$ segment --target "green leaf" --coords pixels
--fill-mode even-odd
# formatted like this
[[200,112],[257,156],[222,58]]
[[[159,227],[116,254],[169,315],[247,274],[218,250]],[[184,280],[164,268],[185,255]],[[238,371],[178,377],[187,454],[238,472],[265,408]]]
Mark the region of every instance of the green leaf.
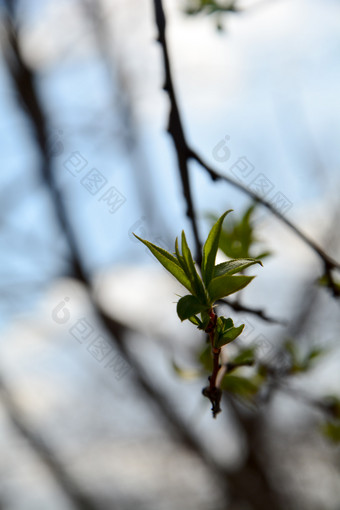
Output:
[[315,347],[311,349],[307,356],[308,361],[312,361],[321,356],[325,354],[325,349],[324,349],[320,347]]
[[237,366],[249,365],[253,365],[255,362],[255,354],[256,348],[254,347],[250,347],[244,349],[234,358],[230,361],[231,364]]
[[202,325],[202,329],[205,330],[208,325],[210,321],[210,316],[208,312],[209,311],[202,311],[201,314]]
[[182,251],[185,267],[185,272],[190,280],[192,287],[194,291],[193,293],[203,302],[207,301],[206,295],[202,281],[197,272],[193,259],[192,255],[187,243],[184,231],[182,231],[182,237],[181,241],[182,245]]
[[217,253],[222,226],[224,219],[228,213],[233,210],[228,210],[219,218],[212,228],[204,245],[203,249],[202,272],[203,280],[206,286],[208,286],[212,278],[215,264],[216,255]]
[[235,276],[225,275],[213,279],[210,283],[208,287],[208,293],[210,298],[212,302],[214,302],[240,290],[247,286],[254,278],[254,276],[237,275]]
[[339,443],[340,441],[340,423],[339,423],[328,422],[323,425],[322,430],[325,436],[329,439],[334,443]]
[[236,339],[242,332],[244,328],[244,323],[242,326],[236,327],[231,328],[225,332],[220,336],[217,339],[214,343],[216,348],[220,348]]
[[193,316],[191,316],[187,319],[191,322],[199,328],[197,329],[203,329],[202,324],[202,323],[199,318],[195,315]]
[[186,267],[185,263],[184,258],[180,253],[178,245],[178,239],[176,236],[175,245],[175,253],[180,266],[181,266],[184,271],[185,273],[186,271]]
[[207,306],[203,304],[194,296],[190,295],[186,295],[179,300],[177,304],[177,313],[181,321],[183,321],[203,311],[207,310]]
[[250,259],[233,259],[222,263],[215,266],[214,271],[214,277],[222,276],[227,274],[232,275],[245,269],[255,264],[260,264],[262,267],[262,263],[260,260]]
[[217,329],[223,333],[223,332],[228,330],[234,326],[233,320],[230,318],[226,318],[222,316],[217,318]]
[[141,239],[141,238],[134,234],[133,235],[145,245],[163,266],[167,270],[185,287],[191,292],[193,291],[190,281],[186,275],[179,262],[175,257],[165,250],[153,244],[146,240]]
[[222,380],[221,385],[221,389],[245,398],[249,399],[253,397],[257,392],[259,388],[255,381],[243,377],[232,375],[226,374]]

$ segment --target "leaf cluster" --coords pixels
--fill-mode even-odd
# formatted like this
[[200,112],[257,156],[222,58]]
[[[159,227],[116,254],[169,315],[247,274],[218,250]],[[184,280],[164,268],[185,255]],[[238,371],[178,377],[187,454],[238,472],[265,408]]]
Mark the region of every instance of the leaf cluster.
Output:
[[[222,230],[220,238],[220,248],[228,258],[249,258],[262,259],[271,255],[271,252],[267,250],[254,252],[254,245],[261,241],[256,237],[253,221],[255,212],[258,204],[254,203],[245,210],[240,219],[230,219],[227,225]],[[214,223],[217,218],[213,215],[209,215],[209,217]]]
[[[211,311],[217,301],[244,288],[253,280],[254,276],[236,274],[255,264],[262,265],[261,261],[253,258],[242,258],[232,259],[220,264],[215,264],[216,256],[220,241],[222,230],[222,225],[225,218],[232,210],[227,210],[213,225],[203,247],[201,273],[197,268],[183,230],[181,237],[181,248],[176,238],[174,253],[170,253],[158,246],[136,236],[151,252],[169,273],[170,272],[190,293],[181,297],[177,304],[177,313],[181,321],[189,320],[200,329],[206,331],[211,319]],[[241,333],[244,326],[235,327],[232,320],[222,317],[218,317],[214,333],[214,347],[219,348],[235,339]]]

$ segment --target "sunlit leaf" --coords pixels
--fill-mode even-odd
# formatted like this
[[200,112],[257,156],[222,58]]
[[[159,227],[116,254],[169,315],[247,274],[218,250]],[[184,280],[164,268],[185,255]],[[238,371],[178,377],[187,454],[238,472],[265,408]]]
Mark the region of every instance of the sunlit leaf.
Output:
[[226,275],[212,279],[208,287],[208,293],[210,298],[212,302],[214,302],[238,291],[242,289],[248,285],[254,278],[254,276],[237,275],[235,276]]
[[185,267],[185,274],[189,277],[194,293],[202,302],[206,302],[206,296],[202,281],[197,272],[193,259],[192,255],[187,243],[184,231],[182,231],[182,251]]
[[222,226],[224,219],[228,213],[233,210],[228,210],[221,216],[213,226],[204,245],[203,249],[202,270],[202,274],[203,280],[206,286],[208,286],[213,276],[214,269],[216,256],[218,248],[219,242]]
[[185,272],[185,267],[186,267],[185,263],[184,258],[180,253],[178,245],[178,239],[176,236],[175,245],[175,251],[176,257],[180,265]]
[[198,317],[194,315],[195,316],[191,316],[187,319],[191,322],[199,328],[197,329],[203,329],[203,327],[202,323]]
[[241,271],[255,264],[260,264],[262,267],[262,263],[260,260],[250,259],[234,259],[222,263],[215,266],[214,271],[214,277],[226,275],[232,275]]
[[185,287],[192,293],[192,287],[190,281],[186,275],[179,262],[175,257],[165,250],[153,244],[148,241],[142,239],[134,234],[134,236],[144,244],[151,252],[163,266],[167,270]]

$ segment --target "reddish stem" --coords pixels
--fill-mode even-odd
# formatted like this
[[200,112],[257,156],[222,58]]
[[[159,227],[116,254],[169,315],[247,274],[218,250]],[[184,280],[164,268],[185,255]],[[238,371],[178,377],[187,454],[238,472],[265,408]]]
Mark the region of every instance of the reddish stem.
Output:
[[209,312],[210,321],[205,331],[208,333],[211,345],[213,357],[213,370],[211,375],[209,378],[209,386],[203,389],[203,394],[209,398],[212,404],[212,409],[214,419],[221,410],[220,407],[221,391],[216,385],[217,374],[218,374],[220,368],[219,357],[221,349],[214,346],[214,339],[217,321],[217,316],[211,308]]

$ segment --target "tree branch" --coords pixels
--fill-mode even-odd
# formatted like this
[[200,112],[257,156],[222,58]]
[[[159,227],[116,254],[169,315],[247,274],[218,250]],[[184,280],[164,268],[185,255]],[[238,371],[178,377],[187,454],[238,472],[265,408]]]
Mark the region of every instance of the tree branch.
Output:
[[283,215],[269,202],[259,196],[249,188],[227,176],[220,174],[213,169],[206,163],[203,160],[195,151],[189,149],[190,151],[190,157],[195,160],[205,169],[212,179],[214,181],[222,180],[226,182],[246,194],[266,208],[282,222],[288,226],[295,234],[317,254],[327,268],[332,269],[340,269],[340,264],[329,256],[317,243],[304,233],[294,224]]
[[174,142],[184,197],[187,205],[187,215],[191,222],[195,241],[196,261],[201,265],[202,251],[202,246],[199,238],[196,215],[193,202],[190,184],[189,169],[188,162],[190,155],[184,133],[184,129],[180,115],[173,83],[165,33],[166,29],[166,22],[162,2],[159,0],[154,0],[154,7],[156,23],[158,30],[158,35],[157,40],[160,44],[162,49],[165,72],[164,84],[163,88],[168,94],[170,101],[170,109],[168,125],[168,131]]
[[263,320],[269,323],[282,325],[283,326],[287,325],[288,321],[280,319],[275,318],[267,315],[264,310],[252,308],[241,304],[238,302],[229,300],[224,298],[217,302],[219,303],[227,305],[235,311],[239,312],[243,312],[257,316]]

